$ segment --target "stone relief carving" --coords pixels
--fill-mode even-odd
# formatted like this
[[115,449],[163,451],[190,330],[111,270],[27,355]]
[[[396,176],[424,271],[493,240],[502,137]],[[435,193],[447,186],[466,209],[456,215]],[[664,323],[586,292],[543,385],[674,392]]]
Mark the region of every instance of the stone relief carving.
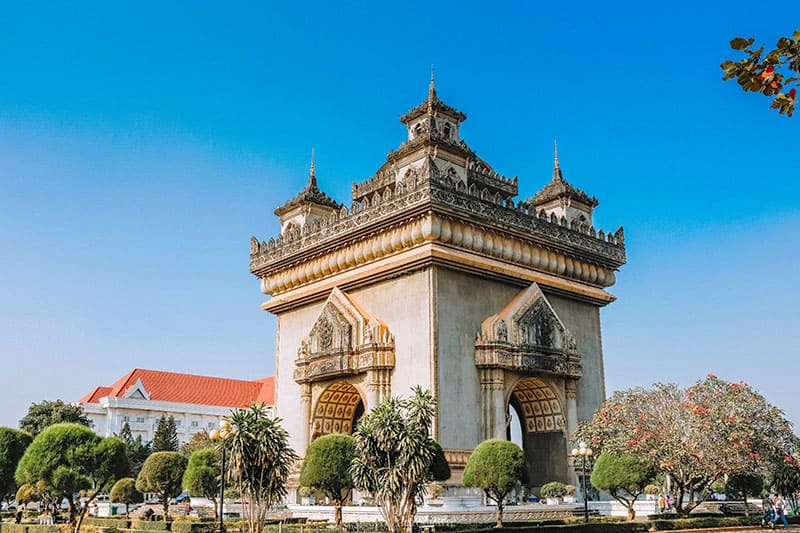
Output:
[[334,288],[309,333],[300,343],[294,378],[299,383],[307,383],[344,375],[352,375],[379,369],[392,369],[394,365],[394,339],[385,324],[378,319],[366,315],[342,292],[338,288]]
[[511,300],[510,304],[499,313],[485,319],[475,341],[475,363],[480,368],[498,368],[526,373],[534,373],[541,372],[568,377],[579,378],[582,374],[582,369],[574,338],[558,317],[539,287],[534,283],[520,295]]

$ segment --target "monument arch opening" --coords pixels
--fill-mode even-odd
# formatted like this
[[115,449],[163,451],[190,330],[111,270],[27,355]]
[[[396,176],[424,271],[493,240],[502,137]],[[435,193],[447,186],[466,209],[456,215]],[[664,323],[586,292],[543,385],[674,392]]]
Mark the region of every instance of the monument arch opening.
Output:
[[[543,484],[553,480],[569,481],[563,478],[567,467],[567,442],[565,414],[561,401],[555,391],[541,378],[527,377],[520,380],[513,388],[508,400],[507,411],[510,415],[512,410],[516,412],[520,427],[520,438],[526,459],[530,487],[539,487]],[[511,438],[513,428],[509,427],[507,438]]]
[[312,441],[321,436],[333,433],[352,434],[358,421],[365,412],[364,402],[356,387],[344,381],[337,381],[328,386],[322,393],[317,401],[313,416],[312,429]]

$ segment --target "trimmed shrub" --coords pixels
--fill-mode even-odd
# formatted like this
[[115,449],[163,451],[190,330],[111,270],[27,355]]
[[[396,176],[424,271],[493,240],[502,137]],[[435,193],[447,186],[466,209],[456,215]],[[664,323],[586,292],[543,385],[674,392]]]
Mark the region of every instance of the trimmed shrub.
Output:
[[97,517],[87,516],[84,520],[84,524],[106,528],[130,529],[131,521],[125,518],[123,514],[117,518],[107,517]]
[[131,522],[130,529],[136,530],[157,531],[170,531],[171,522],[162,520],[155,520],[151,521],[141,520],[133,520]]
[[547,498],[555,498],[564,496],[567,492],[566,487],[563,483],[557,481],[554,481],[543,484],[540,490],[541,496]]

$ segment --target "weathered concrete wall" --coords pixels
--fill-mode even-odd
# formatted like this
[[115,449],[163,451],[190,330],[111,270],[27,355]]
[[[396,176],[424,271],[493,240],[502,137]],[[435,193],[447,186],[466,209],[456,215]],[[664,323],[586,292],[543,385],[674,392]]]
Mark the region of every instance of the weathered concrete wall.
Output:
[[301,386],[294,381],[293,373],[295,368],[295,361],[302,338],[306,336],[320,312],[324,304],[324,300],[307,306],[280,314],[277,318],[276,333],[276,416],[282,418],[284,428],[289,432],[291,447],[301,456],[305,455],[304,439],[303,435],[307,433],[309,428],[305,409],[301,397]]
[[444,448],[471,449],[482,441],[481,426],[480,382],[474,357],[476,336],[484,319],[498,312],[523,289],[519,287],[439,267],[436,270],[436,342],[439,380],[438,393],[439,406],[438,433],[439,442]]
[[[431,373],[432,356],[431,341],[430,269],[426,269],[378,283],[369,287],[353,291],[348,293],[367,313],[384,321],[395,338],[395,369],[392,375],[392,396],[409,396],[412,387],[419,385],[424,389],[432,388]],[[370,409],[374,406],[366,406]]]
[[582,356],[583,374],[582,378],[577,381],[577,413],[578,421],[589,420],[605,399],[605,385],[602,355],[602,345],[599,310],[597,306],[577,300],[572,300],[559,295],[549,294],[543,286],[543,291],[559,317],[567,328],[571,331],[576,340],[578,352]]

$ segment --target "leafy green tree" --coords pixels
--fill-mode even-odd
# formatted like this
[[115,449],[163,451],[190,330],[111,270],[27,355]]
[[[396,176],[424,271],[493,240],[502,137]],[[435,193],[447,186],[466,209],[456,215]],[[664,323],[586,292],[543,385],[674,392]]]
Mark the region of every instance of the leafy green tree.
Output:
[[151,452],[151,447],[150,443],[144,443],[141,435],[133,436],[129,424],[125,422],[118,436],[125,444],[126,454],[128,458],[130,466],[130,474],[135,479],[141,469],[144,462]]
[[644,461],[651,461],[659,471],[669,475],[676,493],[675,506],[679,515],[685,516],[701,501],[714,481],[732,473],[769,469],[796,450],[797,441],[782,411],[768,403],[764,398],[745,383],[730,383],[711,375],[684,390],[673,384],[656,384],[651,389],[638,388],[615,392],[595,414],[591,423],[579,425],[576,438],[592,443],[592,448],[622,455],[632,455]]
[[19,461],[32,440],[31,435],[22,431],[4,427],[0,427],[0,499],[5,499],[8,503],[13,498],[16,492],[17,486],[14,480],[14,475]]
[[158,494],[162,502],[165,519],[169,519],[169,499],[181,494],[183,476],[187,466],[187,458],[178,452],[170,451],[153,452],[146,460],[136,480],[135,487],[141,492],[152,492]]
[[118,480],[113,486],[109,494],[109,498],[111,502],[120,503],[125,503],[125,513],[127,518],[129,514],[129,505],[132,503],[140,503],[144,501],[144,498],[142,493],[135,488],[136,480],[131,477],[126,477]]
[[227,474],[231,478],[241,494],[246,521],[249,533],[259,533],[263,530],[269,508],[286,495],[286,484],[295,462],[298,457],[289,445],[289,435],[280,424],[280,419],[272,418],[266,406],[253,403],[249,408],[234,410],[229,417],[230,429],[223,429],[222,445],[226,447],[229,459]]
[[732,49],[743,52],[747,57],[737,61],[725,61],[720,66],[725,73],[724,80],[735,79],[744,92],[758,92],[766,96],[773,97],[772,108],[791,117],[796,107],[797,97],[798,75],[800,75],[800,29],[794,31],[793,36],[779,38],[774,49],[770,50],[764,55],[765,49],[763,45],[757,49],[752,48],[756,39],[736,37],[729,43]]
[[769,483],[774,492],[785,495],[789,500],[793,510],[798,508],[797,494],[800,490],[800,463],[795,456],[787,455],[784,460],[774,467]]
[[45,429],[53,424],[62,423],[76,423],[90,428],[94,425],[87,416],[81,406],[64,403],[62,400],[50,401],[45,400],[38,404],[34,403],[30,406],[27,413],[19,422],[20,430],[30,433],[34,438]]
[[188,457],[189,457],[196,451],[215,447],[215,443],[210,438],[209,434],[205,431],[201,431],[192,435],[190,440],[180,446],[180,452]]
[[410,531],[416,514],[417,504],[426,493],[426,483],[433,480],[432,467],[437,444],[429,435],[435,404],[430,391],[424,391],[419,387],[415,387],[411,398],[387,398],[367,415],[362,418],[354,435],[356,454],[351,467],[351,474],[356,488],[368,491],[373,495],[390,532],[401,531]]
[[220,462],[219,455],[214,448],[197,449],[189,456],[188,465],[183,477],[183,485],[189,492],[190,496],[202,496],[211,500],[214,506],[215,517],[218,517],[217,510],[217,503],[216,498],[218,494],[219,488]]
[[177,434],[177,427],[173,416],[162,415],[158,421],[151,446],[151,452],[162,452],[166,451],[175,452],[179,451],[179,440]]
[[[89,428],[79,424],[69,423],[59,423],[49,427],[39,434],[28,447],[18,465],[16,473],[16,482],[36,484],[53,497],[68,498],[70,513],[70,522],[75,524],[75,533],[79,532],[89,506],[99,493],[109,490],[116,480],[128,474],[129,467],[123,442],[115,437],[100,438]],[[85,490],[86,499],[82,509],[72,495]]]
[[490,439],[479,444],[470,456],[465,467],[463,478],[464,485],[470,487],[479,487],[483,490],[487,498],[495,502],[497,507],[496,516],[496,528],[504,527],[502,521],[504,502],[508,494],[521,484],[526,474],[526,464],[523,450],[513,442],[496,439]]
[[334,504],[334,517],[337,527],[342,527],[342,505],[350,496],[353,486],[353,481],[350,472],[350,467],[355,455],[355,444],[352,436],[340,434],[330,434],[318,438],[309,445],[300,473],[299,483],[301,487],[308,487],[322,491]]
[[[756,472],[745,472],[743,473],[736,473],[729,475],[724,486],[724,493],[731,499],[741,499],[746,502],[748,495],[752,495],[757,496],[762,492],[764,484],[763,476]],[[745,515],[749,517],[749,510],[745,504]]]
[[634,504],[637,498],[643,493],[650,482],[654,479],[656,472],[654,465],[649,461],[644,461],[634,456],[628,455],[620,455],[604,452],[598,458],[594,466],[590,479],[593,486],[600,490],[608,491],[611,496],[626,507],[629,520],[633,520],[635,516]]

